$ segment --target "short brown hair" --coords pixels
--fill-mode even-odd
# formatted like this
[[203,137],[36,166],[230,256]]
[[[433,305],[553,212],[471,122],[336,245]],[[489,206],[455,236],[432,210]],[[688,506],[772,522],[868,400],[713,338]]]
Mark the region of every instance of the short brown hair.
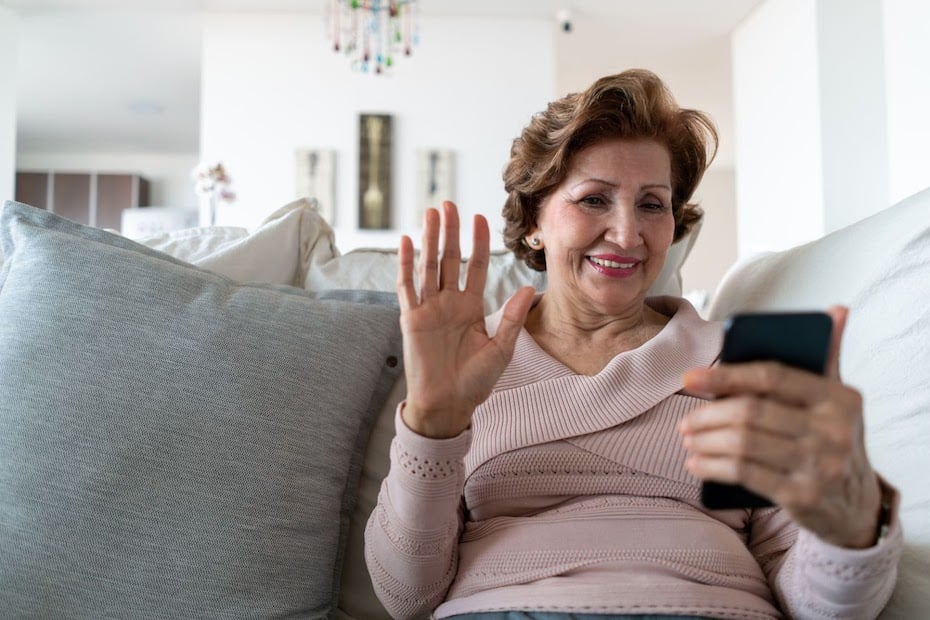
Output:
[[531,249],[522,241],[536,222],[542,202],[566,177],[573,156],[581,150],[603,140],[612,138],[653,139],[666,146],[670,154],[672,182],[672,208],[675,221],[675,241],[685,235],[702,215],[701,208],[688,202],[717,151],[718,139],[717,131],[709,116],[699,111],[680,108],[667,87],[658,76],[648,70],[634,69],[599,79],[584,92],[570,94],[549,104],[546,110],[535,115],[512,144],[510,159],[503,173],[504,187],[508,194],[503,210],[505,222],[504,239],[506,246],[533,268],[542,271],[546,269],[544,251]]

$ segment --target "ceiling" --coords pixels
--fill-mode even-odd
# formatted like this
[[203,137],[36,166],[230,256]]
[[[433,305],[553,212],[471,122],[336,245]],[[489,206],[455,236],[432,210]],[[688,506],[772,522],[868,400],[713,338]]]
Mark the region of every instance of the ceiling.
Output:
[[[196,153],[199,147],[199,120],[201,21],[205,11],[295,11],[323,14],[329,0],[0,0],[0,6],[20,15],[17,97],[17,147],[20,152],[113,152]],[[692,68],[702,66],[708,41],[719,42],[763,0],[469,0],[420,0],[420,16],[547,19],[555,24],[558,11],[569,9],[573,20],[591,27],[573,29],[571,43],[561,48],[558,71],[569,75],[571,64],[596,57],[606,44],[614,52],[625,47],[634,58],[648,53],[649,64],[685,74]],[[720,62],[719,55],[705,62]]]

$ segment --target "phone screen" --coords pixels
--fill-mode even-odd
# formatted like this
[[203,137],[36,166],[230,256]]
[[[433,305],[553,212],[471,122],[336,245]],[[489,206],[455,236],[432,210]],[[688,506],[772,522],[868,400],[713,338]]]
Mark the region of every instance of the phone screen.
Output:
[[[733,363],[770,360],[819,374],[825,373],[832,330],[832,319],[824,312],[782,312],[778,313],[748,313],[735,315],[726,320],[724,342],[720,362]],[[772,506],[771,501],[741,486],[708,481],[702,484],[701,503],[710,509],[750,508]]]

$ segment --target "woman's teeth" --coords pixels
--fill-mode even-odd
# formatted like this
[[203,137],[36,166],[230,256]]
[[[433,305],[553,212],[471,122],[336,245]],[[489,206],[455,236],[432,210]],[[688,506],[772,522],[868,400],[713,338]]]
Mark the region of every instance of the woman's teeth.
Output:
[[592,257],[588,257],[592,262],[600,266],[617,269],[626,269],[633,268],[636,264],[632,262],[628,263],[621,263],[609,260]]

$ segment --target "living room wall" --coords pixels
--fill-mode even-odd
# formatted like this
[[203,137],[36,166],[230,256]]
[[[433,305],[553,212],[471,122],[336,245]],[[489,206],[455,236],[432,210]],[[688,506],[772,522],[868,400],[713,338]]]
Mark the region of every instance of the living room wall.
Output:
[[65,152],[29,151],[17,154],[17,169],[26,170],[88,171],[123,172],[141,175],[149,181],[149,206],[172,206],[196,209],[198,198],[190,175],[198,163],[197,153],[106,152],[89,151]]
[[[322,18],[305,14],[248,14],[226,13],[205,16],[201,109],[201,159],[205,162],[223,161],[238,199],[219,211],[218,222],[252,227],[273,210],[296,197],[296,151],[303,148],[334,149],[336,156],[336,243],[343,248],[366,246],[396,247],[400,233],[420,234],[415,207],[416,151],[421,148],[450,149],[456,154],[456,197],[463,215],[464,234],[470,240],[471,214],[482,213],[490,219],[494,247],[501,248],[499,214],[504,196],[500,177],[514,136],[554,95],[554,24],[548,20],[420,19],[420,41],[411,58],[399,58],[392,75],[376,76],[352,72],[347,58],[333,52]],[[382,232],[357,229],[359,113],[389,113],[393,118],[393,157],[394,209],[392,229]]]
[[894,203],[930,186],[930,116],[927,112],[930,107],[930,40],[927,35],[930,22],[930,3],[913,0],[885,0],[883,4],[884,47],[885,73],[887,100],[890,198]]
[[930,40],[926,36],[926,25],[930,20],[930,4],[903,0],[767,0],[734,32],[733,47],[739,256],[787,248],[816,238],[869,216],[930,185],[930,158],[926,146],[930,138],[930,120],[925,113],[930,105]]
[[[109,172],[138,174],[149,181],[149,205],[196,208],[198,199],[190,173],[199,160],[197,149],[201,30],[199,11],[150,8],[76,6],[72,9],[41,8],[13,13],[19,28],[17,80],[11,80],[9,94],[17,99],[18,129],[15,170],[70,172]],[[116,128],[131,127],[125,139]],[[180,59],[191,59],[182,72]],[[57,108],[62,114],[48,114]]]

